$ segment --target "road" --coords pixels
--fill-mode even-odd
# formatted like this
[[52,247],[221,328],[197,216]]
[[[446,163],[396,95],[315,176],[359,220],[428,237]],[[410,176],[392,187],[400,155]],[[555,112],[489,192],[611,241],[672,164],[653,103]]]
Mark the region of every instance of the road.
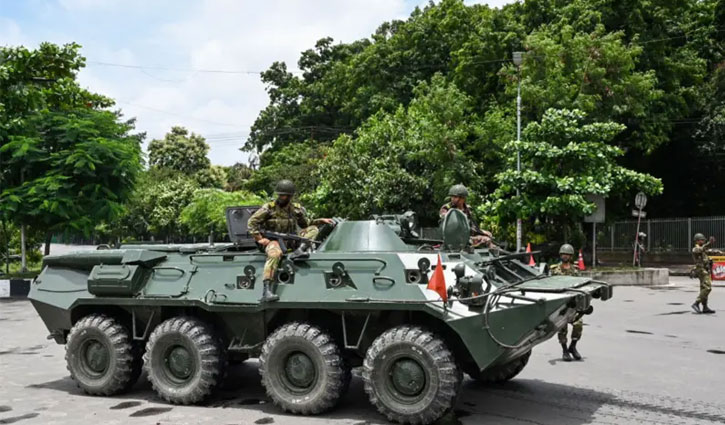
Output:
[[[466,379],[455,413],[442,420],[443,424],[530,424],[565,425],[596,424],[689,424],[725,423],[725,312],[710,316],[692,314],[689,306],[697,294],[696,282],[685,278],[673,278],[669,286],[659,288],[615,287],[615,298],[605,303],[596,303],[594,315],[587,317],[580,349],[585,361],[566,363],[559,360],[560,348],[555,338],[536,348],[526,369],[514,381],[490,388]],[[354,379],[350,391],[336,410],[320,417],[296,417],[283,414],[265,399],[255,361],[250,361],[233,369],[227,385],[207,406],[190,407],[165,405],[156,398],[143,377],[131,393],[120,397],[100,398],[83,395],[69,378],[65,367],[63,347],[45,339],[47,332],[28,301],[5,301],[0,303],[0,424],[225,424],[373,424],[386,422],[368,403],[359,376]],[[725,308],[725,286],[717,286],[711,296],[711,306]]]

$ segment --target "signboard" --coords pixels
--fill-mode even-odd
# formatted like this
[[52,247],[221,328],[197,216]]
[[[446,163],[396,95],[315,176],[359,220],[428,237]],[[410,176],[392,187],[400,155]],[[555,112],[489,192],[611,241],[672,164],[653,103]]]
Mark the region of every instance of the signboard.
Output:
[[715,280],[721,281],[725,280],[725,256],[714,256],[709,258],[713,259],[712,275],[712,279]]
[[636,210],[632,210],[632,215],[633,217],[646,218],[647,214],[647,212],[645,211]]
[[591,215],[584,217],[584,222],[591,223],[603,223],[605,220],[605,198],[600,195],[590,195],[592,194],[584,196],[586,200],[595,204],[595,209]]
[[6,298],[10,296],[10,281],[8,280],[0,280],[0,298]]
[[647,196],[642,192],[638,192],[635,198],[635,206],[640,210],[644,209],[647,203]]

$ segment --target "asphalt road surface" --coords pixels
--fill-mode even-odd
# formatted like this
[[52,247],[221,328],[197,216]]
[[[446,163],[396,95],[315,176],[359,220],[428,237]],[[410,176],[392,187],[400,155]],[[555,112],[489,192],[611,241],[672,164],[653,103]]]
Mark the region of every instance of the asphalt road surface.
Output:
[[[500,386],[484,386],[466,379],[455,413],[440,422],[444,424],[540,424],[563,425],[596,424],[692,424],[725,423],[725,286],[716,286],[711,297],[711,305],[724,311],[714,315],[694,315],[689,307],[697,293],[696,281],[674,277],[669,287],[655,288],[615,287],[615,298],[605,303],[596,302],[594,315],[585,317],[584,334],[580,346],[584,361],[568,363],[560,361],[560,348],[555,338],[535,348],[527,368],[515,380]],[[298,417],[285,415],[267,400],[260,384],[256,362],[249,361],[233,369],[229,381],[223,390],[205,406],[186,407],[166,405],[157,398],[143,377],[131,393],[119,397],[105,398],[84,396],[69,378],[64,361],[64,348],[46,339],[47,331],[28,301],[2,301],[0,305],[0,424],[253,424],[373,424],[386,422],[368,403],[359,377],[354,378],[350,391],[336,410],[319,417]]]

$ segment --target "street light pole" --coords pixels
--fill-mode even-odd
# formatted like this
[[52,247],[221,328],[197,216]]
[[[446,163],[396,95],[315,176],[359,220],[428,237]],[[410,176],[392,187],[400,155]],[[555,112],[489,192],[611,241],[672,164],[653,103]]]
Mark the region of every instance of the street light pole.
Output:
[[[521,132],[521,88],[520,67],[523,57],[524,52],[513,52],[513,61],[517,68],[517,135],[516,139],[517,143],[517,174],[519,177],[521,174],[521,161],[520,150],[518,147],[518,143],[520,142]],[[522,249],[522,220],[519,213],[517,214],[516,227],[516,252],[520,252]],[[520,199],[520,188],[517,183],[516,192],[517,199]]]

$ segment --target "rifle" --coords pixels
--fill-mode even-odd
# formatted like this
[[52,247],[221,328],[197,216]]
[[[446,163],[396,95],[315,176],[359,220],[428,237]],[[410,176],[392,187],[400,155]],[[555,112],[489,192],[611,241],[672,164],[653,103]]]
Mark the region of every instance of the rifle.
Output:
[[286,252],[287,248],[284,240],[290,241],[305,242],[311,245],[316,244],[320,244],[320,241],[313,240],[296,235],[287,233],[282,233],[262,230],[260,233],[263,237],[268,239],[277,241],[279,244],[282,252]]

